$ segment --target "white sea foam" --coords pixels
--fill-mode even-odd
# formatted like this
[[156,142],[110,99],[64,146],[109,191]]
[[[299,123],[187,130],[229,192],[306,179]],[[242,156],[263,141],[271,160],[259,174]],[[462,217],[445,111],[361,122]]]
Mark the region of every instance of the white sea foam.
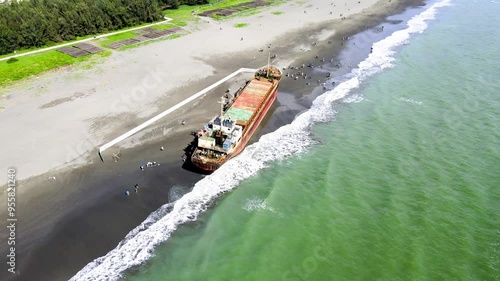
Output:
[[353,94],[355,95],[350,95],[344,98],[342,102],[345,103],[358,103],[364,100],[364,99],[361,95],[357,94]]
[[400,97],[399,100],[404,102],[420,105],[422,105],[422,102],[420,101],[415,100],[412,98],[410,98]]
[[195,184],[192,191],[186,194],[174,203],[169,203],[161,207],[150,215],[144,222],[129,233],[114,249],[104,256],[97,259],[87,265],[71,279],[72,281],[83,280],[118,280],[126,269],[139,265],[152,256],[154,249],[158,244],[167,240],[179,225],[193,220],[210,205],[212,201],[222,194],[231,190],[237,186],[239,182],[253,175],[272,161],[283,159],[302,152],[308,148],[313,142],[308,133],[311,125],[315,123],[329,120],[333,117],[332,102],[343,98],[353,89],[359,87],[361,81],[392,65],[395,47],[406,43],[412,33],[422,33],[427,27],[425,21],[434,18],[437,9],[450,4],[450,0],[444,0],[433,5],[428,9],[410,20],[406,29],[396,32],[384,39],[374,44],[372,53],[354,69],[348,79],[332,90],[325,93],[317,98],[310,109],[299,116],[290,124],[282,127],[272,133],[262,136],[258,142],[246,148],[241,155],[229,161],[211,175],[206,177]]
[[252,197],[254,198],[248,198],[245,203],[243,207],[246,211],[250,212],[267,211],[277,215],[279,217],[283,217],[284,215],[273,207],[268,204],[264,199],[256,197]]
[[171,203],[176,201],[184,196],[184,194],[185,194],[190,191],[190,188],[178,185],[175,185],[169,189],[169,193],[168,198],[169,198],[168,202]]

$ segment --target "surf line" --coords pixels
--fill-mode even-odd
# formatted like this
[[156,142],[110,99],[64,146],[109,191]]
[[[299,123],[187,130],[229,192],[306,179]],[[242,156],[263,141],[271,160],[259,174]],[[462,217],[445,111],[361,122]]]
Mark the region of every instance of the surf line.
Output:
[[101,146],[98,150],[98,154],[102,162],[104,162],[104,159],[101,153],[110,147],[120,142],[138,132],[162,118],[185,105],[190,102],[196,99],[228,80],[240,73],[246,73],[250,72],[255,73],[258,69],[245,68],[241,68],[236,71],[228,75],[222,79],[184,100],[175,105],[143,123],[123,134],[109,142]]

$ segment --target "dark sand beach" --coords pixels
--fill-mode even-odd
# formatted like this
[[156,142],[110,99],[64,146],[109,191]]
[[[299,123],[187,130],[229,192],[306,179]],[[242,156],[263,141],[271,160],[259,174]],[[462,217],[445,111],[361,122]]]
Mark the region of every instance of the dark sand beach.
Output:
[[[86,155],[91,164],[71,169],[65,169],[24,180],[20,183],[28,192],[23,193],[18,205],[17,254],[18,275],[13,276],[3,269],[0,274],[1,280],[68,280],[88,263],[112,250],[130,231],[137,226],[152,212],[168,202],[173,202],[205,175],[196,172],[182,162],[183,151],[193,140],[192,132],[197,130],[219,110],[217,101],[227,88],[236,89],[249,74],[244,74],[225,83],[198,100],[173,113],[126,142],[122,147],[113,147],[105,152],[105,163],[101,162],[96,152]],[[282,73],[305,72],[311,79],[283,77],[277,101],[250,142],[256,141],[262,135],[292,121],[296,115],[309,107],[316,96],[335,85],[329,83],[321,86],[327,79],[327,73],[331,73],[332,80],[340,79],[369,54],[371,44],[400,27],[400,21],[386,20],[387,16],[399,14],[409,7],[423,4],[423,1],[410,0],[373,9],[372,13],[357,14],[344,20],[328,21],[286,32],[269,43],[273,46],[270,50],[278,56],[276,63],[280,68],[290,65],[299,66],[313,62],[316,68],[286,69]],[[256,52],[232,52],[221,57],[215,56],[203,60],[215,69],[215,74],[200,80],[180,86],[172,91],[187,93],[167,100],[157,99],[156,105],[160,112],[215,82],[241,67],[257,68],[265,64],[268,57]],[[108,141],[149,118],[128,119],[125,125],[107,132]],[[141,170],[138,166],[149,161],[155,161],[161,165]],[[300,45],[309,46],[310,51],[291,50]],[[112,161],[112,154],[120,151],[120,161]],[[1,254],[6,255],[6,244],[2,236]],[[140,185],[138,193],[134,192],[134,184]],[[318,40],[318,34],[331,34]],[[317,46],[310,46],[313,41],[317,42]],[[124,194],[127,189],[130,193],[129,197]],[[48,178],[55,175],[55,181]],[[334,34],[326,31],[336,30]],[[385,28],[377,29],[381,24]],[[185,125],[180,124],[185,119]]]

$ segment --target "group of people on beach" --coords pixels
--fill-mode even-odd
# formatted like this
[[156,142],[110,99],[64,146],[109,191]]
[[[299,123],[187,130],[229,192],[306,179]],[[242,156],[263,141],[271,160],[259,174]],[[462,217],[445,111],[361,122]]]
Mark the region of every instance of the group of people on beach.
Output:
[[[137,194],[139,190],[139,185],[137,184],[135,184],[134,186],[134,190]],[[130,194],[129,190],[126,190],[125,193],[125,195],[129,196]]]
[[155,161],[151,162],[151,161],[147,162],[146,164],[142,163],[140,166],[140,169],[143,170],[146,168],[144,167],[155,167],[161,165]]
[[[155,161],[149,161],[145,163],[142,163],[140,166],[140,170],[143,171],[144,171],[146,167],[151,167],[149,168],[155,167],[161,165]],[[139,185],[137,184],[135,184],[134,186],[134,190],[137,194],[139,190]],[[128,189],[125,191],[125,195],[130,195],[130,193]],[[164,151],[164,147],[162,145],[160,148],[160,151]],[[181,122],[182,126],[183,125],[185,124],[185,120],[183,119]]]
[[[143,172],[146,167],[155,167],[161,165],[155,161],[150,161],[144,164],[143,162],[140,166],[140,168]],[[135,184],[134,186],[134,190],[137,194],[139,190],[139,185],[137,184]],[[125,191],[125,195],[130,195],[130,191],[128,189]],[[163,147],[161,147],[162,152],[163,151]]]

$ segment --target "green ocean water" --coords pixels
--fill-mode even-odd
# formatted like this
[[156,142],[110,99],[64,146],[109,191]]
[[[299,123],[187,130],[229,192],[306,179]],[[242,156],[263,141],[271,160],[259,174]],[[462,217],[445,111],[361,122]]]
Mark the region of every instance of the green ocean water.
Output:
[[199,217],[197,221],[180,227],[171,238],[155,249],[155,256],[144,265],[126,274],[129,281],[160,280],[500,280],[500,53],[500,38],[498,28],[499,2],[458,0],[451,6],[442,8],[424,33],[412,36],[408,44],[399,48],[393,62],[395,66],[365,81],[345,99],[333,105],[337,113],[334,121],[314,125],[313,138],[319,142],[305,153],[273,163],[255,176],[241,182],[237,188],[217,200],[215,205]]

